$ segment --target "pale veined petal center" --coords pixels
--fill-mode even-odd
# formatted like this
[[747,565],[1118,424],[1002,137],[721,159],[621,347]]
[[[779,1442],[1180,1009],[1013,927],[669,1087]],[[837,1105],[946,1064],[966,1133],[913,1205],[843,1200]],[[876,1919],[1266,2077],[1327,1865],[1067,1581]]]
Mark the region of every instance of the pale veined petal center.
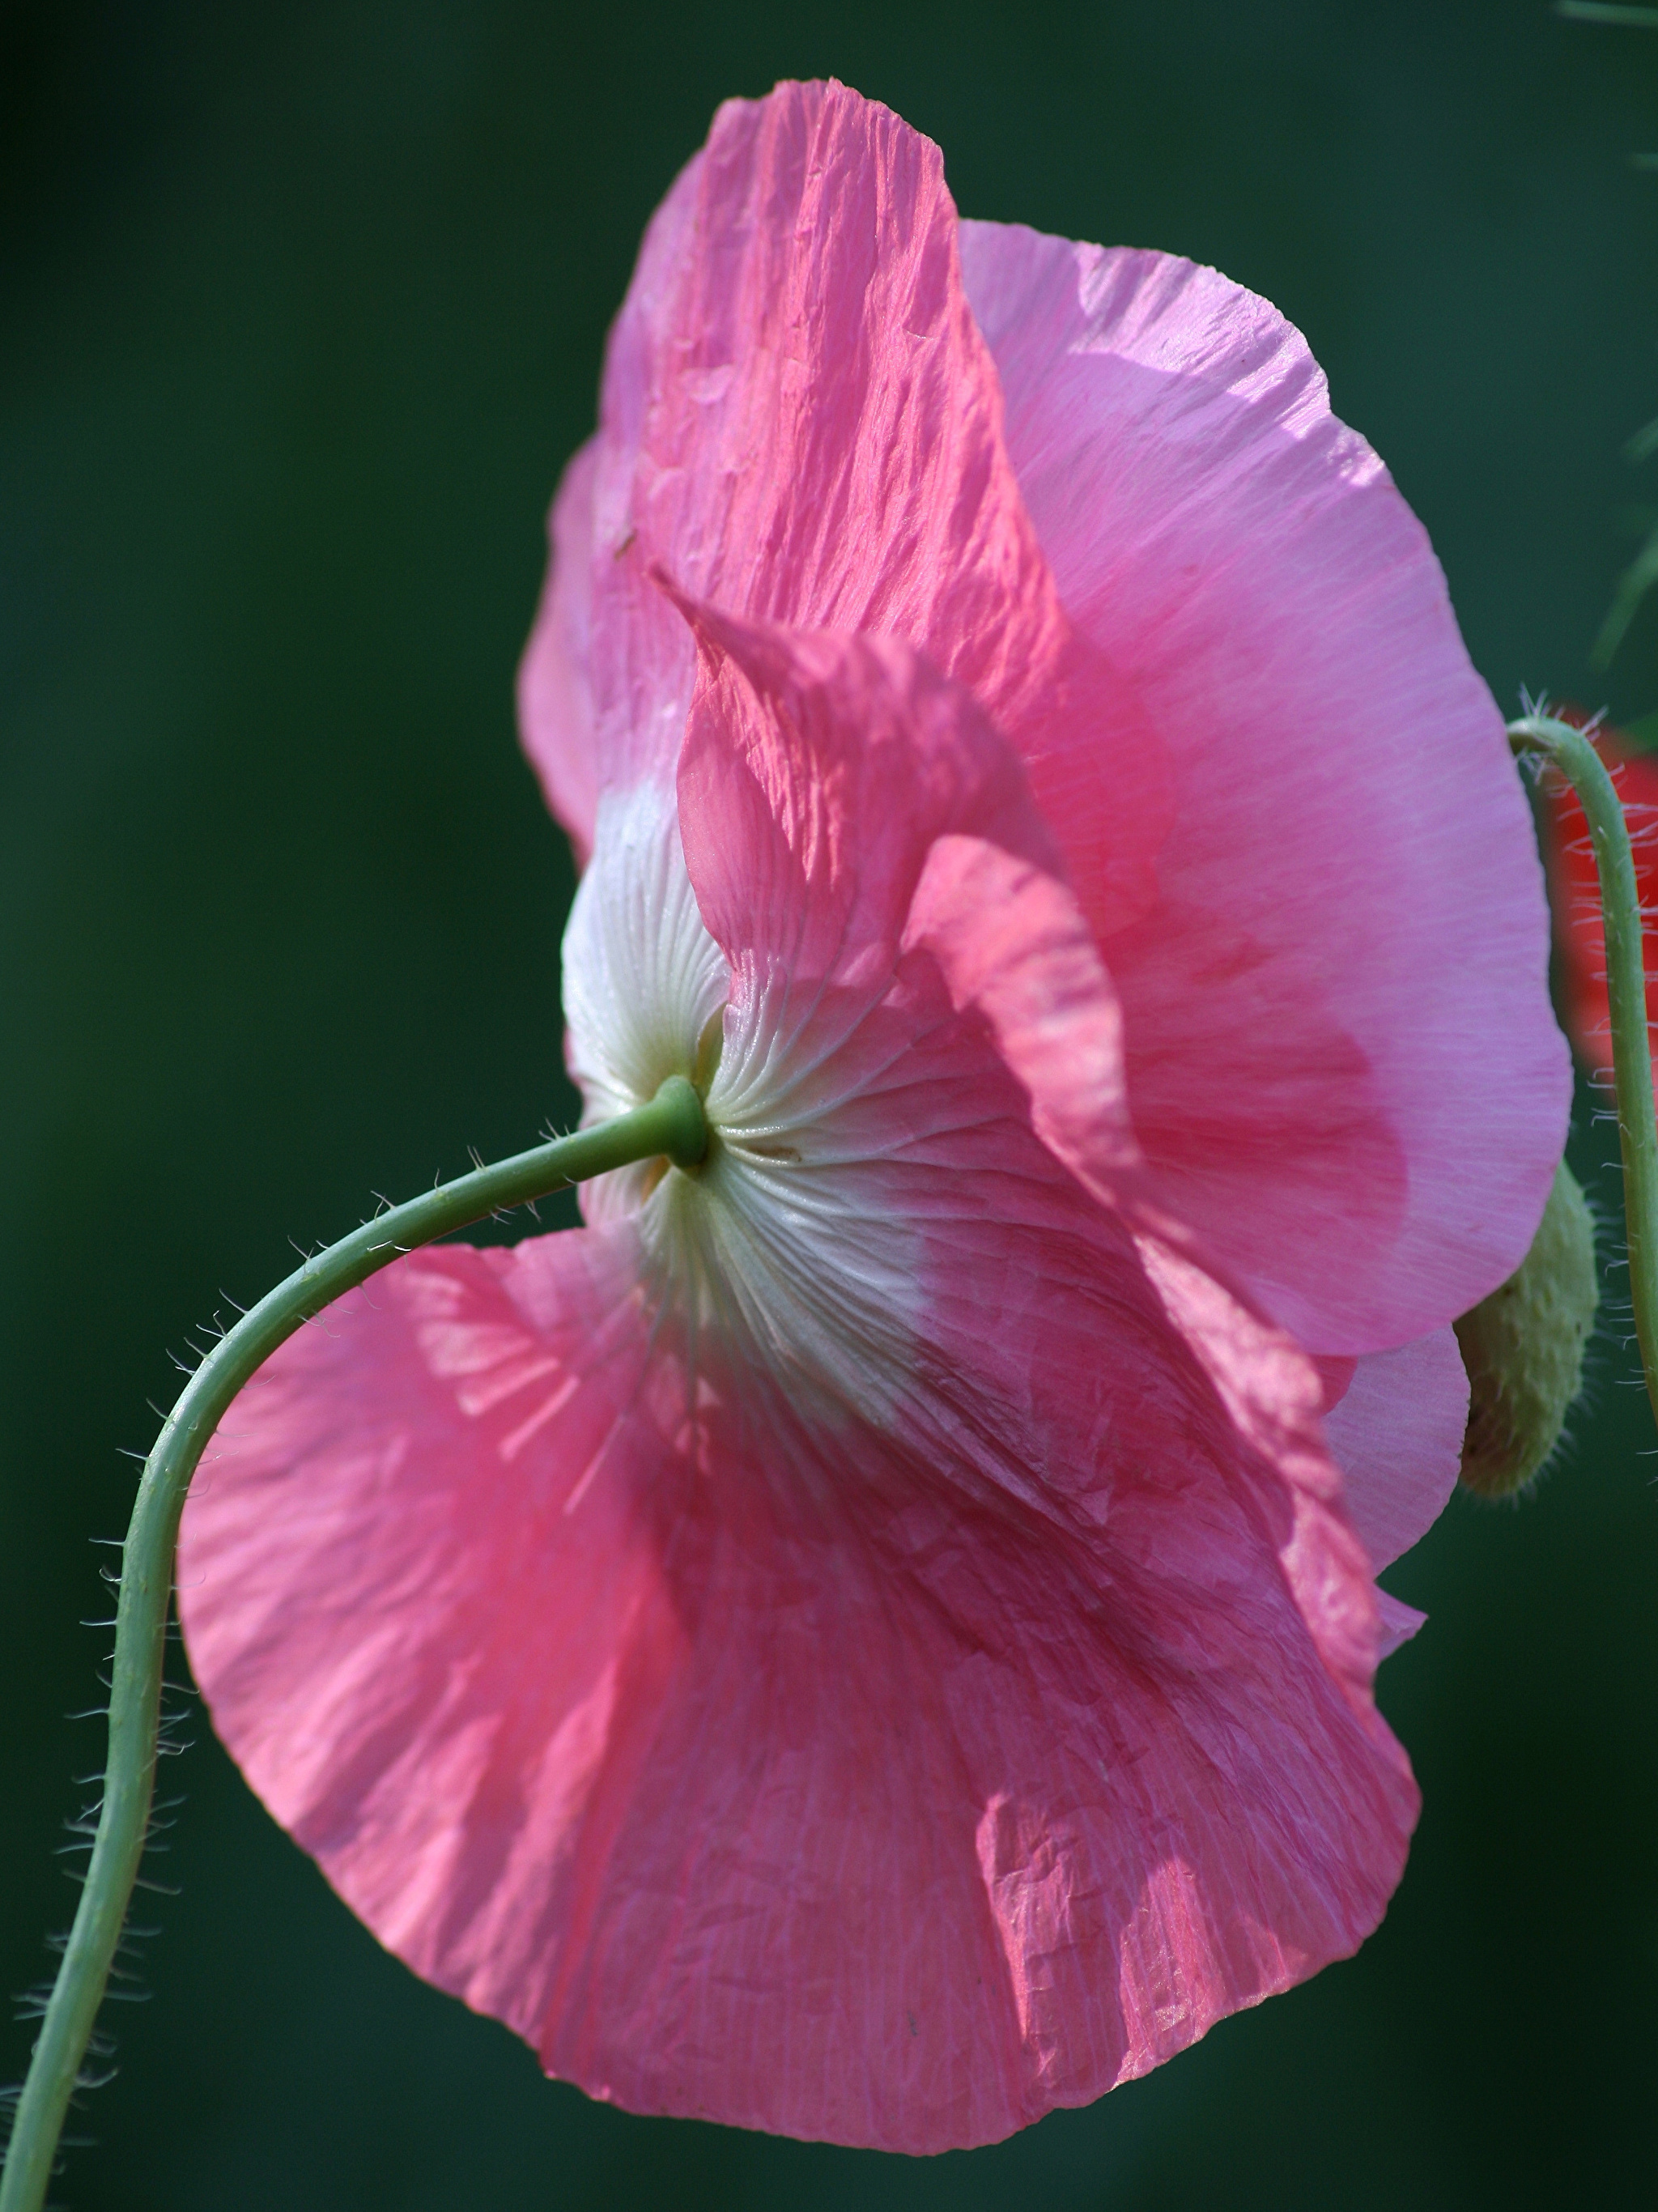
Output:
[[643,1103],[671,1073],[686,1074],[703,1091],[712,1137],[707,1162],[691,1173],[645,1163],[584,1186],[583,1212],[593,1224],[633,1220],[647,1261],[647,1291],[686,1358],[701,1372],[752,1370],[778,1384],[809,1418],[884,1418],[911,1376],[919,1293],[916,1231],[895,1211],[881,1163],[847,1142],[848,1097],[817,1064],[802,1084],[795,1051],[767,1019],[764,988],[733,994],[732,968],[704,926],[684,862],[673,793],[649,782],[600,799],[592,859],[579,888],[563,945],[570,1071],[583,1092],[585,1125]]

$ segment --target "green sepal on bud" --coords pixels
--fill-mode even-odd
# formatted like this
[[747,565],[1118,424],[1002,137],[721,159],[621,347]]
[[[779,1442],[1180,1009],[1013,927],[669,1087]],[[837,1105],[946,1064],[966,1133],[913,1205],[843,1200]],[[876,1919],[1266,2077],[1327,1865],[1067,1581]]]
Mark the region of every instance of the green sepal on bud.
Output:
[[1594,1224],[1581,1188],[1563,1160],[1529,1252],[1515,1274],[1454,1325],[1472,1389],[1461,1468],[1462,1484],[1484,1498],[1507,1498],[1533,1482],[1552,1452],[1581,1388],[1584,1352],[1599,1305]]

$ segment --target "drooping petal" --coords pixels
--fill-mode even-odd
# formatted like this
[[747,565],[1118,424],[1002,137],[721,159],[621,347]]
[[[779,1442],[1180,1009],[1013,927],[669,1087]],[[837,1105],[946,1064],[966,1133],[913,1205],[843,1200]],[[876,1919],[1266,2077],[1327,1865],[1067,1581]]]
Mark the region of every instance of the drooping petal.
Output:
[[[1064,811],[1101,908],[1123,917],[1144,909],[1151,891],[1148,862],[1167,820],[1164,763],[1156,735],[1061,610],[1000,436],[1000,387],[961,289],[957,220],[937,149],[884,108],[833,84],[781,85],[764,101],[728,103],[653,222],[609,352],[594,487],[590,562],[593,781],[622,783],[671,772],[694,677],[689,636],[650,580],[659,564],[688,595],[737,616],[901,638],[974,691],[999,727],[1018,738],[1044,807]],[[1110,793],[1074,771],[1060,735],[1081,720],[1116,761]],[[547,630],[560,616],[556,578],[538,622]],[[532,720],[525,738],[539,761],[546,742]],[[528,665],[546,656],[538,630]]]
[[[755,638],[727,625],[712,653],[704,623],[705,662],[680,774],[683,845],[701,906],[738,978],[729,1031],[744,1033],[744,976],[794,958],[818,999],[854,976],[868,1004],[877,947],[899,956],[884,1014],[908,1016],[906,1077],[959,1063],[945,1093],[972,1103],[957,1131],[919,1127],[866,1185],[872,1213],[910,1224],[923,1298],[910,1311],[916,1377],[890,1416],[887,1474],[868,1474],[872,1494],[886,1492],[908,1444],[944,1496],[905,1514],[925,1535],[935,1595],[963,1558],[1003,1620],[1022,1619],[1021,1660],[1040,1675],[1043,1649],[1063,1648],[1057,1674],[1029,1708],[1042,1746],[1016,1792],[1003,1776],[987,1793],[979,1852],[1016,2007],[1027,2094],[1060,2103],[1088,2094],[1078,2038],[1114,2079],[1143,2069],[1289,1967],[1313,1923],[1324,1942],[1409,1828],[1411,1787],[1368,1702],[1377,1626],[1366,1559],[1333,1510],[1338,1487],[1304,1426],[1318,1402],[1316,1381],[1293,1347],[1252,1320],[1192,1261],[1147,1232],[1136,1248],[1032,1139],[1025,1088],[962,1059],[978,1023],[915,1022],[933,949],[918,911],[941,852],[993,853],[1035,877],[1040,867],[985,835],[1014,814],[1007,799],[981,813],[987,743],[970,701],[926,678],[908,657],[845,641]],[[1208,1578],[1226,1547],[1196,1489],[1169,1482],[1169,1436],[1193,1432],[1171,1404],[1198,1367],[1224,1409],[1210,1435],[1271,1464],[1273,1504],[1259,1497],[1284,1578],[1327,1686],[1358,1726],[1336,1796],[1369,1806],[1358,1829],[1336,1819],[1292,1753],[1279,1776],[1320,1897],[1308,1922],[1288,1903],[1278,1786],[1239,1772],[1238,1744],[1277,1735],[1267,1712],[1226,1723],[1224,1812],[1206,1796],[1217,1769],[1200,1692],[1191,1712],[1166,1678],[1143,1705],[1134,1684],[1161,1673],[1150,1649],[1193,1628],[1176,1671],[1186,1684],[1254,1672],[1264,1652],[1234,1650]],[[1046,960],[1063,1024],[1084,993],[1069,942],[1044,901],[1013,900],[1029,943],[1011,947],[1009,902],[979,901],[952,875],[952,922],[976,911],[987,947],[977,963],[957,937],[957,972],[987,975],[1018,1013],[1023,1077],[1042,1061],[1031,978]],[[1017,1505],[1056,1529],[1066,1562],[1099,1559],[1106,1645],[1097,1692],[1073,1638],[1095,1607],[1083,1589],[1042,1617],[1013,1593],[1020,1548],[1002,1515]],[[1144,1820],[1189,1821],[1215,1847],[1152,1870],[1131,1832]],[[1095,1797],[1088,1765],[1113,1774],[1128,1745],[1147,1792],[1127,1820]],[[1139,1616],[1132,1592],[1166,1571],[1205,1584],[1202,1603],[1159,1588]],[[825,1073],[862,1056],[857,1027],[837,1019]],[[1151,1292],[1174,1334],[1159,1353],[1145,1333]],[[798,920],[805,895],[835,918],[819,939]],[[1120,2014],[1103,2019],[1096,1994],[1112,1960]],[[822,1045],[823,1029],[781,1019],[768,1031]],[[1143,1456],[1134,1431],[1147,1421],[1164,1436],[1159,1461]],[[1005,1753],[1018,1738],[1005,1712],[985,1718]],[[1101,1758],[1089,1711],[1114,1731],[1115,1753]],[[1109,1006],[1085,1008],[1107,1054]],[[910,921],[895,944],[894,918],[912,884]],[[857,1445],[837,1437],[836,1458],[856,1471]],[[920,870],[916,825],[935,842]],[[906,714],[914,724],[908,747],[893,742]]]
[[1397,1878],[1415,1798],[1364,1692],[1375,1631],[1365,1564],[1333,1507],[1333,1480],[1297,1415],[1297,1360],[1175,1261],[1156,1287],[1130,1253],[1067,1221],[1062,1171],[1013,1121],[1000,1135],[1010,1222],[922,1197],[926,1316],[913,1394],[886,1425],[804,1419],[774,1377],[703,1340],[693,1359],[626,1279],[618,1232],[574,1231],[502,1252],[416,1255],[286,1346],[248,1392],[186,1516],[180,1589],[191,1658],[217,1728],[261,1794],[382,1941],[426,1977],[516,2027],[553,2071],[628,2106],[914,2152],[986,2141],[1158,2062],[1228,2010],[1299,1978],[1362,1940]]
[[[536,1934],[561,1875],[557,1805],[572,1823],[588,1809],[595,1750],[607,1746],[620,1637],[649,1600],[652,1565],[628,1527],[628,1488],[595,1480],[623,1439],[643,1382],[647,1345],[630,1238],[579,1231],[485,1252],[462,1246],[417,1255],[347,1297],[290,1342],[245,1391],[210,1449],[183,1519],[179,1602],[194,1667],[220,1731],[254,1787],[383,1940],[422,1972],[484,1975],[496,1954],[532,1987],[546,1965]],[[565,1576],[550,1583],[547,1561],[556,1549]]]
[[[1127,927],[1090,907],[1123,1006],[1132,1104],[1140,1139],[1172,1205],[1306,1343],[1331,1352],[1381,1349],[1450,1320],[1506,1277],[1528,1247],[1564,1140],[1568,1070],[1546,1002],[1546,923],[1530,827],[1495,708],[1466,658],[1427,540],[1367,445],[1330,416],[1323,380],[1300,338],[1270,307],[1212,272],[1164,255],[1076,246],[1015,228],[963,225],[964,281],[1003,381],[1007,447],[1066,610],[1173,758],[1173,818],[1156,857],[1157,905]],[[1118,760],[1080,717],[1070,727],[1074,776],[1112,780]],[[1092,898],[1090,870],[1070,843],[1067,811],[1047,810],[1085,907]]]
[[[1069,888],[982,840],[951,836],[936,844],[911,912],[910,939],[938,958],[955,1004],[976,1006],[987,1018],[1002,1057],[1030,1097],[1033,1126],[1085,1187],[1106,1203],[1124,1203],[1136,1218],[1147,1218],[1146,1182],[1126,1111],[1120,1011],[1090,929]],[[1468,1407],[1468,1381],[1454,1333],[1449,1328],[1388,1352],[1318,1359],[1327,1440],[1343,1476],[1345,1504],[1376,1571],[1418,1541],[1442,1510],[1456,1484]],[[1384,1627],[1383,1656],[1420,1625],[1423,1617],[1379,1590]]]

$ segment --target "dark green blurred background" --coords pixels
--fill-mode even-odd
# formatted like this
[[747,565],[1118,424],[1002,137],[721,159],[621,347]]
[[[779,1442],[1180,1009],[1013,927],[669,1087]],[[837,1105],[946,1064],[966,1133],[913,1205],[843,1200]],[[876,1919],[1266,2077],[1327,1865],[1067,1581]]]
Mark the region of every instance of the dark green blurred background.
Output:
[[[1633,716],[1658,704],[1658,609],[1646,608],[1605,683],[1585,656],[1654,487],[1619,451],[1658,404],[1658,182],[1628,161],[1658,141],[1658,37],[1559,23],[1533,0],[988,8],[412,5],[58,4],[0,15],[0,969],[6,1075],[0,1089],[0,1991],[33,1982],[74,1900],[55,1850],[100,1747],[94,1672],[106,1646],[93,1539],[118,1533],[175,1346],[230,1293],[246,1300],[371,1203],[521,1145],[573,1107],[561,1070],[557,951],[571,866],[515,750],[509,684],[542,571],[542,514],[561,463],[590,426],[601,343],[645,218],[722,98],[789,74],[838,73],[939,139],[963,210],[1209,259],[1281,305],[1327,366],[1339,411],[1374,439],[1434,535],[1476,660],[1507,705],[1523,680]],[[1456,1506],[1390,1582],[1434,1617],[1382,1682],[1427,1796],[1413,1863],[1386,1925],[1357,1960],[1238,2021],[1152,2078],[993,2150],[920,2164],[620,2115],[541,2079],[528,2051],[385,1957],[257,1807],[205,1729],[162,1779],[185,1791],[140,2011],[118,2012],[119,2078],[93,2101],[59,2196],[84,2212],[675,2206],[1174,2208],[1635,2205],[1658,2196],[1658,1504],[1645,1408],[1614,1332],[1570,1462],[1517,1513]],[[1608,1139],[1584,1117],[1576,1151],[1609,1205]]]

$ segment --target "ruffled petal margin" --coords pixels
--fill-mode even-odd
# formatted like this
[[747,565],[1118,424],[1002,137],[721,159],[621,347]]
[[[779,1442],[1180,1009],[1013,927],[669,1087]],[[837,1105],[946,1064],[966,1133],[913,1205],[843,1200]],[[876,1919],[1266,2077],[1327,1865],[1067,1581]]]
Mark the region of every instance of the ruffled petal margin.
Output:
[[[1121,999],[1134,1123],[1169,1202],[1275,1316],[1317,1352],[1361,1352],[1401,1343],[1464,1312],[1511,1272],[1530,1244],[1564,1142],[1570,1071],[1547,1000],[1548,921],[1530,823],[1495,706],[1467,659],[1427,538],[1370,447],[1330,414],[1324,380],[1298,334],[1267,304],[1212,271],[1164,254],[1076,245],[1013,226],[962,225],[966,289],[1001,377],[1007,449],[1067,612],[1170,753],[1174,797],[1153,906],[1124,928],[1092,908],[1091,879],[1065,811],[1048,810]],[[1066,730],[1073,775],[1111,784],[1119,761],[1079,719]]]
[[[1318,1363],[1326,1384],[1325,1437],[1343,1477],[1345,1505],[1377,1572],[1416,1545],[1442,1512],[1457,1485],[1469,1406],[1469,1382],[1454,1331],[1449,1327],[1390,1352]],[[1424,1626],[1426,1615],[1378,1588],[1383,1636],[1380,1656],[1385,1657]]]
[[[1028,758],[1044,809],[1062,811],[1102,910],[1123,917],[1143,910],[1153,889],[1147,866],[1169,819],[1161,744],[1062,609],[1002,440],[1000,384],[962,289],[957,216],[937,148],[884,107],[833,83],[780,85],[764,101],[729,101],[653,220],[609,349],[590,488],[574,465],[555,513],[555,572],[525,659],[524,736],[556,807],[584,850],[592,836],[587,787],[671,775],[695,678],[690,640],[651,580],[660,568],[689,597],[745,618],[900,638],[963,684]],[[586,614],[592,720],[567,712],[557,684],[578,605]],[[1113,751],[1111,788],[1072,773],[1060,738],[1078,723]],[[590,493],[586,540],[563,526]],[[565,589],[559,569],[580,562],[586,572]]]
[[[1158,2063],[1212,2022],[1351,1950],[1378,1920],[1400,1871],[1417,1801],[1403,1759],[1368,1704],[1376,1624],[1366,1565],[1339,1515],[1329,1467],[1284,1402],[1284,1352],[1173,1255],[1155,1287],[1129,1255],[1064,1237],[1033,1146],[1028,1225],[930,1224],[926,1377],[891,1427],[808,1431],[764,1376],[665,1365],[618,1233],[578,1231],[501,1250],[415,1255],[284,1347],[246,1395],[186,1514],[179,1579],[189,1650],[216,1725],[255,1789],[379,1937],[417,1972],[525,2035],[550,2071],[629,2106],[916,2153],[985,2142]],[[969,1378],[991,1372],[1023,1376],[1041,1413]],[[985,1480],[1015,1448],[1021,1495]]]

